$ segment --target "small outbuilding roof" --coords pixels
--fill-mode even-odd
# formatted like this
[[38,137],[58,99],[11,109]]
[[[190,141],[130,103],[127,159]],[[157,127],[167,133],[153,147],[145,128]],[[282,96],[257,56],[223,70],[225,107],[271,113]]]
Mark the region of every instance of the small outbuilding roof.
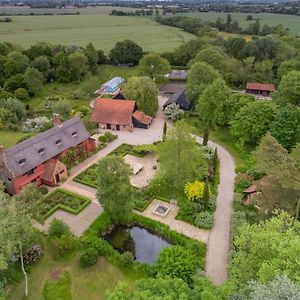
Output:
[[104,124],[110,124],[128,126],[132,123],[132,115],[134,111],[135,107],[135,101],[131,100],[118,100],[103,98],[97,98],[93,109],[91,117],[91,121],[94,122]]
[[189,99],[187,97],[185,93],[185,89],[181,89],[181,90],[174,94],[167,100],[163,106],[164,108],[170,104],[173,103],[175,103],[180,106],[180,108],[187,110],[189,110],[191,107],[191,103]]
[[187,78],[188,72],[185,70],[173,70],[168,74],[167,73],[167,77],[170,79],[177,80],[186,80]]
[[133,114],[132,116],[138,121],[143,124],[148,125],[150,125],[153,119],[152,117],[147,115],[143,112],[138,110],[136,110]]
[[263,83],[259,83],[247,82],[246,89],[249,90],[255,90],[268,91],[272,92],[275,91],[275,85],[273,84]]

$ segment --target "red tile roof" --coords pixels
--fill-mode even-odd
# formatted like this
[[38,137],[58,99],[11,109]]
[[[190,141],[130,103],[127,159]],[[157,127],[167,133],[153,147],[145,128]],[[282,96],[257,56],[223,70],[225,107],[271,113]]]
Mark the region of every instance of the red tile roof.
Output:
[[275,91],[275,87],[274,84],[270,84],[260,83],[247,82],[246,89],[253,90],[269,91],[271,92]]
[[96,98],[93,110],[91,117],[91,121],[94,122],[104,124],[111,124],[127,126],[132,124],[132,116],[135,106],[135,101],[131,100],[118,100],[102,98]]
[[133,117],[141,123],[143,124],[150,125],[153,119],[153,118],[145,114],[144,112],[136,110],[133,114]]

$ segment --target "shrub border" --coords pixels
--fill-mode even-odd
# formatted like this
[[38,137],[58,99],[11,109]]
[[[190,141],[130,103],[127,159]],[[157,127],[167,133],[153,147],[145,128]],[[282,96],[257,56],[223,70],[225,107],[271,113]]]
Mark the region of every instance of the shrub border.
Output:
[[85,201],[77,210],[69,207],[65,205],[60,203],[55,206],[51,209],[43,216],[42,217],[42,222],[43,222],[47,219],[55,212],[59,209],[61,209],[72,214],[77,215],[91,203],[91,201],[90,199],[72,192],[66,190],[61,188],[58,188],[56,189],[45,196],[41,201],[42,202],[46,199],[50,197],[55,193],[58,191],[80,199],[85,200]]

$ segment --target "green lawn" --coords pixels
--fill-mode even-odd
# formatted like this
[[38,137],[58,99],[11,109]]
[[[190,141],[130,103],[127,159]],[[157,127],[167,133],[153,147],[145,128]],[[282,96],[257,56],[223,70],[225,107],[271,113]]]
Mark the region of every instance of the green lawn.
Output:
[[101,14],[95,14],[91,15],[65,15],[61,16],[57,15],[51,16],[13,16],[13,22],[5,23],[1,23],[0,32],[0,40],[15,43],[27,47],[38,42],[49,42],[53,44],[75,45],[86,46],[90,41],[94,44],[96,48],[101,49],[107,52],[114,47],[115,43],[121,40],[130,39],[138,43],[146,51],[153,51],[160,52],[169,51],[181,44],[195,37],[194,35],[185,32],[180,29],[161,25],[149,18],[120,16],[112,16]]
[[[225,127],[219,127],[216,129],[209,129],[209,139],[225,147],[234,157],[236,162],[237,168],[242,168],[246,166],[248,162],[247,161],[249,153],[254,149],[248,148],[243,151],[237,146],[235,138],[229,133],[229,128]],[[190,117],[185,119],[186,123],[192,126],[192,131],[199,136],[203,136],[203,127],[200,121],[195,117]]]
[[0,145],[2,145],[6,148],[8,148],[15,145],[17,142],[19,140],[25,136],[29,135],[28,134],[28,133],[21,132],[17,131],[18,132],[12,131],[0,131]]
[[[280,14],[258,13],[230,13],[234,21],[237,20],[242,28],[246,28],[251,22],[246,20],[246,17],[250,14],[255,18],[260,20],[262,24],[267,24],[271,26],[275,26],[281,24],[286,27],[289,28],[292,35],[300,35],[300,16]],[[205,21],[215,21],[218,17],[222,18],[226,20],[227,13],[209,12],[208,13],[202,12],[195,12],[191,13],[187,13],[175,14],[180,15],[200,18]]]
[[[104,299],[107,292],[115,287],[120,280],[125,281],[131,286],[140,274],[129,274],[122,272],[103,257],[99,257],[96,265],[86,268],[81,268],[79,265],[79,254],[77,254],[67,260],[59,261],[53,259],[47,248],[46,253],[42,259],[34,266],[32,268],[29,277],[29,296],[26,300],[45,300],[42,295],[42,291],[45,284],[48,280],[54,281],[58,274],[69,273],[71,277],[71,292],[73,300],[100,300]],[[19,300],[23,299],[24,291],[24,281],[16,286],[12,287],[8,300]],[[47,300],[59,300],[57,299],[51,299],[47,298]],[[64,289],[68,287],[68,285],[64,285]]]

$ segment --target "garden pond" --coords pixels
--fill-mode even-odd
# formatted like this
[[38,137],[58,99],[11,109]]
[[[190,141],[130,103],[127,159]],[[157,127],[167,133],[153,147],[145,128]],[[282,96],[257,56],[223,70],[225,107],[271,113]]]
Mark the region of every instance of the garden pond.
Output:
[[162,249],[166,247],[172,247],[172,244],[167,241],[158,235],[153,233],[146,229],[140,226],[133,225],[129,227],[127,226],[116,226],[113,231],[103,237],[106,241],[110,243],[115,249],[121,253],[123,253],[127,251],[132,253],[136,261],[142,263],[155,263]]

